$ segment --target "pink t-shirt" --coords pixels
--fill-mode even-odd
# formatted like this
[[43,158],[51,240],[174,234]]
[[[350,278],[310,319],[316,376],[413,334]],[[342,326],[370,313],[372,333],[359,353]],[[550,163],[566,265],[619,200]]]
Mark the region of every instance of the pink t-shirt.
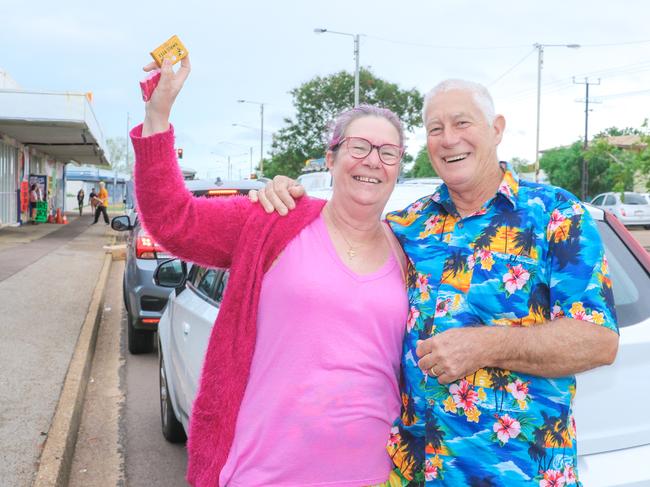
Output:
[[402,340],[407,316],[408,302],[399,264],[393,254],[378,271],[367,275],[359,275],[350,270],[337,255],[321,215],[292,240],[263,279],[258,313],[256,346],[248,383],[237,421],[234,440],[226,463],[220,474],[220,485],[230,487],[288,486],[359,487],[386,481],[393,465],[385,450],[392,423],[400,412],[398,378]]

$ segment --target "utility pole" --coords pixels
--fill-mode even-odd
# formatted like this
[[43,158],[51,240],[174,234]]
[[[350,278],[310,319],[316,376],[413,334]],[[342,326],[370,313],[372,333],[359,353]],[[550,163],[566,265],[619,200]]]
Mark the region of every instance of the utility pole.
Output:
[[573,81],[574,84],[584,84],[586,89],[585,100],[585,127],[583,147],[582,168],[581,195],[581,200],[586,201],[588,194],[588,162],[585,154],[588,147],[588,128],[589,104],[589,89],[590,85],[600,85],[600,79],[596,82],[591,82],[586,78],[581,82],[576,81],[574,76]]

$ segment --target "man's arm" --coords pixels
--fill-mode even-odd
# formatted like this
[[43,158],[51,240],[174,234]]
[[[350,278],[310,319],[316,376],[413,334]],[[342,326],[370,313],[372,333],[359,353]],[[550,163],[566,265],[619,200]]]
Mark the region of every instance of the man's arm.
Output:
[[451,329],[419,343],[417,350],[420,368],[428,373],[438,375],[439,383],[449,383],[471,374],[480,368],[493,367],[545,377],[558,377],[570,375],[603,365],[611,364],[615,359],[618,347],[618,334],[610,329],[588,322],[567,318],[560,318],[543,324],[526,327],[485,326]]

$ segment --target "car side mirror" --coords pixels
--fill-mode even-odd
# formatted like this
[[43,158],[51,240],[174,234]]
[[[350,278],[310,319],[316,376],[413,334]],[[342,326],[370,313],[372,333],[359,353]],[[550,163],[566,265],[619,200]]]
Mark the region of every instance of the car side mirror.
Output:
[[112,219],[111,224],[111,228],[116,231],[126,231],[134,229],[131,224],[129,216],[125,215],[121,215]]
[[169,288],[174,288],[178,290],[184,288],[187,277],[187,265],[185,262],[175,258],[167,260],[158,265],[154,273],[154,282],[159,286]]

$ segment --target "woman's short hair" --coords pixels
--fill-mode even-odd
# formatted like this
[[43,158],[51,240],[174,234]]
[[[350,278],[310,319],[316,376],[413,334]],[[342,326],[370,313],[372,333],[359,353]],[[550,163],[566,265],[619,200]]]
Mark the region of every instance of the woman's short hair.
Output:
[[457,90],[469,92],[473,97],[476,104],[483,114],[489,126],[491,126],[496,116],[493,99],[486,87],[479,83],[461,79],[448,79],[439,83],[426,94],[423,105],[422,114],[423,121],[426,126],[426,116],[429,105],[433,97],[444,92]]
[[389,109],[367,104],[362,104],[358,106],[341,112],[330,124],[328,133],[327,150],[333,150],[345,136],[345,133],[350,124],[354,121],[361,118],[371,116],[385,119],[395,127],[399,135],[399,145],[404,146],[404,131],[400,119],[394,112]]

